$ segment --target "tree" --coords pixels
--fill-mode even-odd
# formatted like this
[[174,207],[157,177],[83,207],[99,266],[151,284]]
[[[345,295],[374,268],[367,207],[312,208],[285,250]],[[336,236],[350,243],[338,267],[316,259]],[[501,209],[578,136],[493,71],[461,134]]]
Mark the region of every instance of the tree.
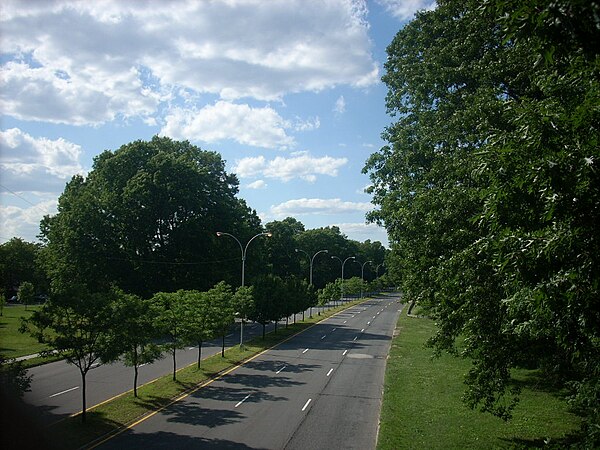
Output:
[[400,31],[389,46],[384,81],[388,85],[387,108],[398,120],[383,132],[389,144],[370,157],[365,167],[373,182],[372,193],[379,208],[368,217],[387,226],[396,267],[406,297],[429,308],[440,326],[431,343],[438,351],[456,351],[455,340],[466,338],[462,354],[473,358],[474,366],[466,378],[468,389],[465,396],[467,403],[508,419],[517,399],[510,380],[510,369],[524,365],[539,368],[547,378],[571,389],[576,404],[587,414],[591,443],[600,441],[598,404],[600,400],[600,371],[599,244],[596,224],[600,223],[599,128],[600,75],[598,71],[600,2],[594,1],[489,0],[460,2],[445,0],[435,10],[421,13]]
[[268,254],[268,260],[273,274],[281,277],[285,277],[291,275],[299,275],[300,271],[300,256],[295,251],[298,246],[296,238],[299,234],[305,231],[304,225],[294,218],[288,217],[281,221],[273,221],[266,224],[265,227],[267,231],[272,233],[272,236],[268,239],[266,243]]
[[6,297],[4,293],[5,292],[0,292],[0,316],[3,316],[3,310],[6,304]]
[[221,356],[224,357],[225,345],[225,337],[232,324],[234,323],[234,310],[233,299],[234,295],[230,286],[223,281],[218,283],[212,288],[206,292],[207,299],[214,315],[214,319],[216,334],[222,337],[222,343]]
[[329,283],[322,289],[318,291],[318,302],[320,306],[324,307],[330,302],[339,300],[342,294],[341,285],[341,279],[336,280],[336,281]]
[[278,320],[282,317],[278,302],[281,299],[283,290],[283,281],[280,277],[270,274],[266,274],[254,279],[253,286],[253,291],[254,307],[249,313],[248,318],[262,325],[262,337],[265,338],[266,330],[266,326],[269,322],[274,321],[276,325]]
[[152,300],[158,313],[156,317],[156,324],[159,330],[169,340],[163,345],[171,354],[173,366],[172,379],[176,381],[177,366],[176,359],[176,353],[178,349],[182,349],[188,342],[189,333],[188,322],[188,311],[186,303],[186,291],[180,290],[173,293],[159,292],[153,296]]
[[174,141],[165,137],[155,137],[148,141],[136,141],[122,146],[116,151],[106,151],[96,157],[88,177],[74,176],[59,199],[58,214],[43,219],[41,226],[41,235],[46,245],[43,251],[45,265],[55,285],[74,281],[87,285],[91,291],[104,291],[114,283],[127,292],[148,298],[158,291],[173,292],[179,289],[207,289],[225,276],[233,279],[237,274],[235,260],[223,258],[222,242],[218,242],[214,231],[235,229],[246,235],[260,227],[260,219],[243,201],[237,198],[238,179],[225,171],[225,163],[217,153],[204,151],[186,141]]
[[162,357],[162,349],[154,342],[159,336],[155,320],[157,312],[149,300],[144,300],[137,296],[118,291],[116,300],[113,306],[113,322],[115,329],[115,347],[119,348],[118,352],[122,357],[124,364],[134,369],[133,389],[134,397],[137,397],[137,384],[139,367],[144,364],[149,364]]
[[34,297],[34,287],[32,283],[28,282],[23,282],[19,287],[17,294],[17,298],[19,302],[25,305],[26,310],[29,303],[30,304]]
[[240,286],[235,292],[232,299],[232,306],[234,313],[240,317],[242,330],[246,319],[248,318],[254,308],[254,301],[252,291],[252,287],[244,286]]
[[187,311],[187,319],[188,323],[187,328],[188,340],[191,342],[196,342],[198,346],[198,351],[197,368],[200,369],[201,365],[202,348],[203,342],[213,338],[217,331],[217,311],[211,306],[209,296],[205,293],[197,291],[188,291],[185,296],[185,300]]
[[41,245],[28,242],[16,237],[5,243],[0,245],[0,279],[2,283],[0,290],[3,290],[7,297],[9,298],[16,294],[19,286],[24,282],[30,282],[42,292],[46,292],[48,288],[48,281],[44,272],[39,263],[39,257],[41,249]]
[[43,305],[41,309],[33,312],[32,316],[24,321],[20,331],[27,331],[50,349],[41,353],[47,356],[56,352],[79,369],[82,381],[82,422],[86,422],[86,376],[89,371],[96,363],[114,360],[116,356],[116,348],[112,313],[113,309],[114,293],[90,293],[82,286],[73,284],[68,290],[53,293],[51,299]]

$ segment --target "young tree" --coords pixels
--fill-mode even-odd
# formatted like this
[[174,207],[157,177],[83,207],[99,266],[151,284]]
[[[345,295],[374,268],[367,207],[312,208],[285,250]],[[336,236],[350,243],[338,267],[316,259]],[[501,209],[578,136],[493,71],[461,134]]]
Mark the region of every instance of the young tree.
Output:
[[196,342],[198,346],[198,352],[197,367],[199,370],[201,366],[202,348],[203,342],[213,338],[217,331],[217,311],[211,306],[209,297],[207,293],[196,291],[187,291],[185,297],[185,301],[187,312],[187,327],[186,331],[190,342]]
[[157,312],[156,321],[157,329],[169,340],[163,345],[171,355],[173,365],[172,380],[176,381],[177,364],[176,361],[176,353],[178,349],[182,349],[187,343],[187,338],[189,337],[188,320],[186,300],[186,292],[182,290],[172,293],[159,292],[153,296],[152,301]]
[[249,316],[254,309],[254,300],[252,292],[252,287],[244,286],[238,288],[233,296],[232,301],[232,306],[235,314],[240,317],[242,330],[244,325],[245,321]]
[[230,286],[224,282],[220,282],[206,292],[206,297],[212,311],[214,319],[216,334],[221,336],[222,342],[221,356],[224,357],[225,347],[225,337],[232,324],[234,323],[234,318],[233,293]]
[[113,317],[115,329],[115,346],[119,348],[119,352],[125,365],[134,368],[133,391],[137,398],[137,384],[139,368],[141,365],[151,363],[162,357],[162,349],[154,342],[159,336],[156,321],[157,312],[151,301],[142,299],[137,296],[118,291],[116,300],[113,307]]
[[27,331],[41,342],[46,344],[49,349],[41,354],[47,355],[57,352],[66,359],[68,363],[73,364],[79,369],[82,381],[82,422],[86,422],[86,376],[90,369],[98,362],[106,362],[115,359],[118,353],[115,343],[113,309],[114,293],[89,293],[81,285],[72,285],[68,291],[54,293],[51,299],[43,305],[41,309],[34,312],[31,317],[23,321],[21,331]]
[[341,284],[339,279],[334,282],[327,283],[324,288],[318,291],[318,302],[320,306],[325,307],[329,302],[333,301],[337,301],[341,296]]
[[17,294],[17,298],[19,302],[25,305],[25,310],[27,307],[32,301],[34,297],[34,293],[35,293],[33,284],[29,282],[23,282],[19,287]]
[[280,317],[277,303],[281,296],[279,294],[282,290],[282,279],[274,275],[268,274],[255,278],[253,282],[253,290],[254,308],[249,312],[248,318],[262,325],[262,337],[265,338],[266,330],[266,326],[269,322],[273,321],[277,322]]

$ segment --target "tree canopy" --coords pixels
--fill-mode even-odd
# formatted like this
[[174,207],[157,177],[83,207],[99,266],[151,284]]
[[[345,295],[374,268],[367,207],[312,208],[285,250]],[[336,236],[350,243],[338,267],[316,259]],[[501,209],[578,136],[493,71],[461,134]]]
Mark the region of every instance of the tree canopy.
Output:
[[486,0],[440,0],[436,10],[420,13],[398,33],[389,47],[383,80],[388,85],[387,109],[397,119],[382,134],[389,144],[370,157],[364,169],[374,182],[371,191],[379,208],[370,214],[370,219],[386,225],[393,250],[393,270],[401,275],[404,291],[410,299],[420,301],[439,319],[439,330],[432,343],[438,350],[453,349],[458,336],[466,337],[464,353],[474,359],[473,369],[467,376],[467,403],[507,418],[514,403],[510,382],[510,369],[526,364],[541,369],[546,376],[570,388],[576,405],[584,409],[590,423],[599,423],[600,393],[600,285],[598,225],[600,218],[599,162],[600,158],[600,2],[584,0]]
[[105,151],[95,158],[93,168],[86,178],[75,176],[68,184],[59,199],[58,213],[43,220],[41,228],[45,244],[46,266],[54,284],[64,284],[74,280],[89,285],[91,290],[104,290],[113,282],[127,292],[148,297],[157,292],[181,289],[206,289],[232,272],[236,262],[231,259],[224,261],[214,233],[218,230],[235,230],[242,235],[260,231],[260,220],[237,195],[239,182],[236,177],[225,172],[225,164],[218,153],[202,150],[186,141],[182,142],[156,136],[149,141],[137,141],[124,145],[115,151]]

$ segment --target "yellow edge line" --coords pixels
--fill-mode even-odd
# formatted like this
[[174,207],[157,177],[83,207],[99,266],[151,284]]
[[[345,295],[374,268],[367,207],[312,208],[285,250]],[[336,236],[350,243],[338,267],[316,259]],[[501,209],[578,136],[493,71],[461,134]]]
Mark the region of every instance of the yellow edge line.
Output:
[[[88,447],[83,447],[91,450],[101,445],[145,421],[174,404],[182,400],[203,388],[209,385],[225,376],[249,362],[280,345],[308,330],[314,326],[339,314],[349,308],[349,307],[339,311],[331,315],[292,335],[280,342],[270,347],[234,366],[226,370],[215,377],[204,382],[190,391],[184,393],[167,404],[162,406],[158,409],[148,414],[134,422],[114,432],[99,442]],[[90,408],[94,408],[132,391],[130,390],[98,404]],[[147,385],[163,377],[160,377],[145,384]],[[195,364],[194,362],[178,371]],[[357,305],[362,304],[368,300],[355,304]],[[73,415],[82,414],[80,412]]]

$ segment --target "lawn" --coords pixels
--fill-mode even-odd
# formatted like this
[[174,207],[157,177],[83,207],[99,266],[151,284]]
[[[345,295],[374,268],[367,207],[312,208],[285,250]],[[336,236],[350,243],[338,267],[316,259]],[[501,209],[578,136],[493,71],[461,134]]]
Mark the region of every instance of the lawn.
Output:
[[425,318],[409,317],[403,312],[399,320],[387,364],[378,443],[378,449],[468,449],[513,448],[564,448],[573,434],[577,433],[580,425],[580,418],[572,413],[560,393],[548,391],[535,371],[519,371],[514,374],[517,382],[523,385],[521,400],[514,412],[512,420],[506,422],[491,415],[467,408],[461,400],[465,387],[463,379],[471,364],[469,360],[444,355],[439,358],[432,358],[432,350],[423,346],[427,338],[433,334],[435,325],[431,320]]
[[28,317],[32,314],[34,310],[39,309],[40,305],[29,305],[26,310],[24,305],[8,305],[3,308],[3,314],[0,318],[0,353],[7,358],[14,358],[26,355],[33,354],[46,349],[45,345],[40,343],[28,334],[19,332],[22,317]]

